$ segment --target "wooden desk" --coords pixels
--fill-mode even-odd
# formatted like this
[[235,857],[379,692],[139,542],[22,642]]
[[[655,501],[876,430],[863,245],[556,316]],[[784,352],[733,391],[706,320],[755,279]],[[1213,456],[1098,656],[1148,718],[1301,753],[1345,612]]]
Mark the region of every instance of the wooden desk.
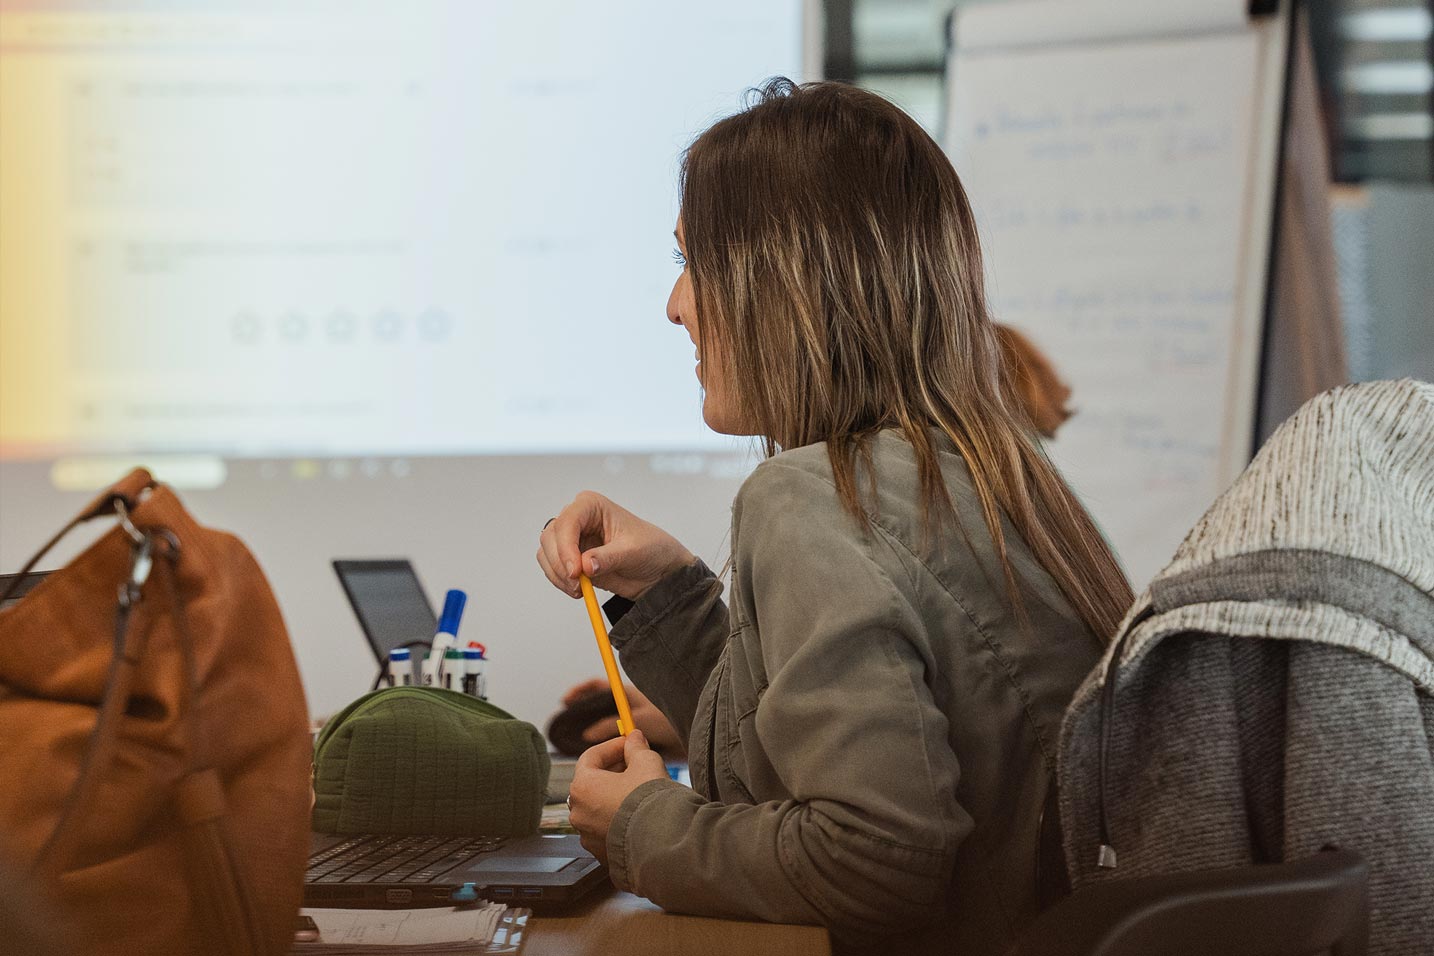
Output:
[[526,956],[731,956],[831,956],[827,931],[819,927],[770,924],[668,914],[645,899],[608,888],[596,890],[577,904],[554,915],[535,914],[530,918],[522,953]]

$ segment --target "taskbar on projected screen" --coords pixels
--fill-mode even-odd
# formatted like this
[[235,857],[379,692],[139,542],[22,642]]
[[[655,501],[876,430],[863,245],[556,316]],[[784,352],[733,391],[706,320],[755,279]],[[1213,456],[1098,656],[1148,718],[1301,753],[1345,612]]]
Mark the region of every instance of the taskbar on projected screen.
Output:
[[368,481],[402,479],[465,462],[483,461],[497,469],[510,462],[529,463],[536,458],[582,461],[584,469],[612,476],[628,473],[698,477],[720,480],[740,479],[750,472],[760,459],[757,449],[745,440],[734,440],[724,449],[694,449],[557,450],[475,454],[471,452],[428,455],[304,455],[224,456],[208,454],[140,453],[61,456],[49,459],[36,457],[0,459],[0,467],[47,470],[52,486],[63,491],[99,491],[136,467],[144,467],[160,481],[180,489],[202,490],[219,488],[234,477],[297,481]]

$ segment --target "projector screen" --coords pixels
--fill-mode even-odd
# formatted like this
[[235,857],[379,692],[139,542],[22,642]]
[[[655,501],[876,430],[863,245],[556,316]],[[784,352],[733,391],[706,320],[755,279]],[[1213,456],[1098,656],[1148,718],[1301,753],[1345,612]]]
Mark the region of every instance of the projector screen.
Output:
[[463,634],[490,645],[493,701],[541,724],[568,682],[600,671],[580,609],[544,583],[532,557],[540,524],[582,488],[594,487],[680,534],[708,560],[720,560],[731,496],[754,462],[747,447],[704,430],[689,338],[666,322],[679,154],[708,123],[741,107],[744,90],[773,75],[810,78],[813,8],[799,0],[737,0],[717,4],[424,1],[400,3],[86,3],[6,10],[0,46],[0,570],[14,569],[95,490],[140,463],[177,487],[199,519],[240,533],[265,565],[288,619],[314,713],[332,711],[366,688],[374,664],[328,567],[334,557],[411,557],[432,598],[455,586],[472,592]]

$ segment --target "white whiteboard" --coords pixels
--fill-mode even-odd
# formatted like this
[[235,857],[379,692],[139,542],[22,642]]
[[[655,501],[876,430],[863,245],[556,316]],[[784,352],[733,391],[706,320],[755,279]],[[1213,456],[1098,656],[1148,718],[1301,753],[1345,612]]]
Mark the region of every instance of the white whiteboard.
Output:
[[1248,462],[1253,432],[1284,70],[1285,31],[1280,17],[1248,21],[1243,2],[1200,0],[1154,4],[1110,0],[1021,0],[957,10],[949,68],[946,146],[976,210],[984,250],[993,318],[1027,332],[1072,386],[1076,412],[1049,450],[1106,534],[1138,590],[1167,562],[1186,531]]

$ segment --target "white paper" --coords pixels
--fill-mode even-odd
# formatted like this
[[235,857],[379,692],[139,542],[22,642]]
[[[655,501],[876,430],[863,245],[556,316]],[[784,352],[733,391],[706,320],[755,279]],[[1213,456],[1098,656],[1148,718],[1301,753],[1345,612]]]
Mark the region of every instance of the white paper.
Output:
[[[986,260],[991,315],[1028,335],[1072,388],[1074,415],[1049,450],[1117,552],[1137,591],[1167,562],[1185,533],[1249,460],[1280,87],[1269,24],[1250,25],[1231,15],[1221,0],[1228,31],[1192,20],[1189,33],[1132,40],[1106,22],[1102,39],[1055,30],[1054,20],[1020,16],[1036,5],[1015,3],[961,9],[958,19],[979,37],[996,38],[1006,29],[1030,42],[958,49],[951,63],[945,144],[973,204]],[[1149,5],[1126,0],[1069,2],[1074,10],[1124,9],[1130,22],[1159,27]]]
[[444,908],[397,910],[306,908],[301,913],[312,918],[319,927],[320,939],[318,943],[297,947],[307,951],[320,947],[404,947],[463,944],[480,947],[491,943],[506,905],[501,903],[490,903],[485,906],[459,909]]
[[963,5],[952,21],[952,43],[957,50],[1011,48],[1093,40],[1104,41],[1239,30],[1248,26],[1248,0],[1145,0],[1010,0],[1006,2]]

